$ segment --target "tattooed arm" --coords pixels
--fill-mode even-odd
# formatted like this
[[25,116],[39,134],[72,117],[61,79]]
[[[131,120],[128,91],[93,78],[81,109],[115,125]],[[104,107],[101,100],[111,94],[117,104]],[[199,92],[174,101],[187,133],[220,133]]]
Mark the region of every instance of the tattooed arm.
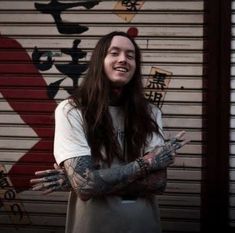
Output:
[[91,156],[85,156],[68,159],[64,164],[68,174],[69,180],[62,169],[53,170],[49,170],[38,172],[35,174],[39,176],[45,176],[42,178],[30,180],[34,185],[33,190],[44,190],[44,193],[49,193],[53,191],[60,190],[71,189],[70,182],[77,193],[83,196],[101,195],[108,194],[127,194],[160,193],[164,191],[166,184],[166,167],[173,162],[174,156],[174,151],[178,149],[188,141],[179,141],[184,133],[180,132],[175,138],[170,140],[164,147],[157,147],[151,152],[145,155],[143,159],[149,166],[150,174],[143,176],[139,164],[135,161],[127,165],[114,168],[98,170],[93,169],[93,165],[91,160]]
[[[131,183],[135,180],[140,177],[140,168],[137,162],[135,161],[123,166],[119,166],[114,168],[95,170],[93,167],[92,157],[89,155],[83,156],[67,159],[64,163],[64,167],[71,184],[75,192],[79,195],[82,200],[88,200],[90,197],[95,196],[103,195],[112,194],[123,188],[122,183]],[[122,186],[120,189],[118,186]]]
[[[64,167],[71,184],[75,192],[79,195],[82,200],[87,200],[93,196],[105,195],[118,193],[138,179],[144,178],[147,174],[143,172],[143,168],[141,164],[137,160],[121,166],[121,165],[113,168],[103,169],[96,170],[93,165],[92,158],[91,156],[81,156],[79,157],[71,158],[64,161]],[[143,162],[148,166],[147,170],[151,173],[165,168],[173,162],[174,152],[185,144],[187,142],[185,140],[181,141],[184,132],[182,132],[163,146],[149,153],[142,158]]]
[[[51,193],[55,191],[71,191],[72,187],[65,171],[56,164],[54,164],[55,169],[51,169],[40,171],[36,171],[35,175],[40,178],[31,179],[30,181],[33,186],[32,190],[37,191],[43,191],[43,194],[47,194]],[[143,178],[138,179],[129,185],[124,189],[120,191],[120,195],[132,195],[137,193],[142,194],[150,193],[159,194],[163,192],[166,186],[166,169],[161,169]]]
[[129,185],[124,189],[122,194],[125,195],[134,195],[139,194],[137,195],[156,194],[162,194],[165,190],[167,183],[167,170],[166,168],[157,171],[153,173],[150,173],[147,177],[140,179],[136,180],[136,181]]
[[[51,193],[55,191],[71,191],[72,187],[65,171],[56,164],[54,164],[55,169],[51,169],[40,171],[36,171],[35,175],[40,178],[31,179],[30,181],[33,186],[32,190],[37,191],[43,191],[43,194],[47,194]],[[152,193],[153,194],[158,194],[162,193],[165,189],[166,185],[166,169],[161,169],[143,178],[138,179],[129,185],[124,189],[120,191],[120,195],[131,195],[139,193],[140,194]]]

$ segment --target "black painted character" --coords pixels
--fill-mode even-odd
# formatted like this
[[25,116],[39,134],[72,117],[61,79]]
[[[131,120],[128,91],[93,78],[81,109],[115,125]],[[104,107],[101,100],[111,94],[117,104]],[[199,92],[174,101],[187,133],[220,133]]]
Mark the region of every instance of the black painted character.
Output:
[[84,32],[88,30],[88,27],[77,23],[69,22],[64,22],[61,18],[61,13],[66,10],[75,7],[81,6],[87,9],[89,9],[93,7],[98,4],[99,4],[100,1],[91,1],[93,0],[87,1],[79,1],[75,3],[61,3],[56,0],[51,0],[50,3],[44,4],[39,3],[35,3],[35,8],[41,12],[47,14],[51,14],[54,19],[55,22],[58,30],[61,34],[79,34]]
[[137,6],[139,6],[139,0],[122,0],[122,5],[125,6],[128,11],[137,11]]

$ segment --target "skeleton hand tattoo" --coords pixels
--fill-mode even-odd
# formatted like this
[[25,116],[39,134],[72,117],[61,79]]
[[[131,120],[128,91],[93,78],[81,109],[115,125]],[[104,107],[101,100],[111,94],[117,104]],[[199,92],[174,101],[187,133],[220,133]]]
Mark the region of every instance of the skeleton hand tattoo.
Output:
[[161,147],[157,147],[152,151],[145,156],[144,157],[143,159],[149,164],[149,167],[150,171],[153,171],[165,168],[172,163],[173,163],[176,151],[177,150],[179,149],[189,141],[185,140],[184,139],[183,137],[185,133],[186,132],[182,131],[173,138],[168,141],[165,145]]
[[66,191],[71,190],[71,186],[68,178],[63,169],[56,165],[57,164],[54,165],[55,169],[52,169],[41,171],[36,172],[35,175],[41,177],[39,178],[33,179],[30,181],[33,185],[33,186],[32,190],[43,191],[43,194],[48,194],[54,191]]

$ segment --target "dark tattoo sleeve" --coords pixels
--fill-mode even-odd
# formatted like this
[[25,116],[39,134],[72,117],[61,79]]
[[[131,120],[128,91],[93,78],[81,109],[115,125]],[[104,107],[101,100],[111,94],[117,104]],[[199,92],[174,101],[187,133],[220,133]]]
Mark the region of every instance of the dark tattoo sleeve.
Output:
[[124,190],[127,186],[140,184],[138,185],[143,189],[147,187],[154,192],[165,188],[166,183],[166,179],[163,178],[159,180],[157,175],[152,175],[155,173],[165,169],[169,165],[173,163],[174,155],[177,149],[181,148],[187,141],[180,142],[178,139],[173,138],[162,147],[158,147],[143,157],[136,160],[125,165],[120,165],[116,167],[105,169],[95,169],[92,160],[92,156],[82,156],[69,159],[64,162],[64,167],[73,188],[78,195],[84,200],[86,200],[93,196],[112,194],[117,193]]
[[124,194],[127,195],[135,195],[137,194],[141,196],[141,195],[150,194],[162,194],[165,190],[167,183],[167,172],[166,168],[164,169],[162,169],[150,174],[146,177],[144,178],[138,179],[134,182],[126,187],[124,191]]
[[137,179],[141,177],[140,167],[136,161],[124,165],[106,169],[95,170],[93,166],[92,157],[90,156],[80,156],[82,157],[77,157],[69,159],[64,162],[64,167],[66,171],[71,184],[76,193],[84,200],[88,199],[92,196],[112,194],[122,189]]
[[177,150],[182,147],[185,143],[185,141],[181,142],[177,139],[175,138],[170,139],[165,145],[160,147],[156,147],[156,149],[152,151],[143,157],[144,160],[149,164],[149,168],[151,171],[155,171],[157,170],[166,168],[168,166],[173,163],[175,155],[176,150]]

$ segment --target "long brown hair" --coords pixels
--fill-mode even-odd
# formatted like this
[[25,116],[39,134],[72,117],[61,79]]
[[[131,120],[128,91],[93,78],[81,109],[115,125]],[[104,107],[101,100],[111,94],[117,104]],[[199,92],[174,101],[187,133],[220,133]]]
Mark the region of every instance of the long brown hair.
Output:
[[80,109],[85,120],[85,128],[88,142],[91,148],[92,156],[98,161],[103,159],[101,153],[101,147],[105,149],[107,159],[106,162],[110,165],[114,157],[121,159],[124,159],[122,154],[119,149],[118,143],[114,133],[112,120],[108,109],[109,107],[110,95],[110,82],[106,76],[103,64],[112,40],[113,36],[122,36],[128,38],[133,44],[135,48],[135,52],[136,70],[131,80],[125,85],[123,93],[123,100],[122,107],[124,112],[125,126],[125,135],[126,161],[132,161],[141,154],[141,150],[146,144],[147,137],[152,135],[153,131],[159,133],[158,126],[152,119],[147,100],[144,97],[141,76],[141,57],[140,50],[133,38],[124,32],[115,31],[106,35],[99,40],[92,54],[89,64],[88,70],[82,83],[75,92],[72,98],[76,108]]

